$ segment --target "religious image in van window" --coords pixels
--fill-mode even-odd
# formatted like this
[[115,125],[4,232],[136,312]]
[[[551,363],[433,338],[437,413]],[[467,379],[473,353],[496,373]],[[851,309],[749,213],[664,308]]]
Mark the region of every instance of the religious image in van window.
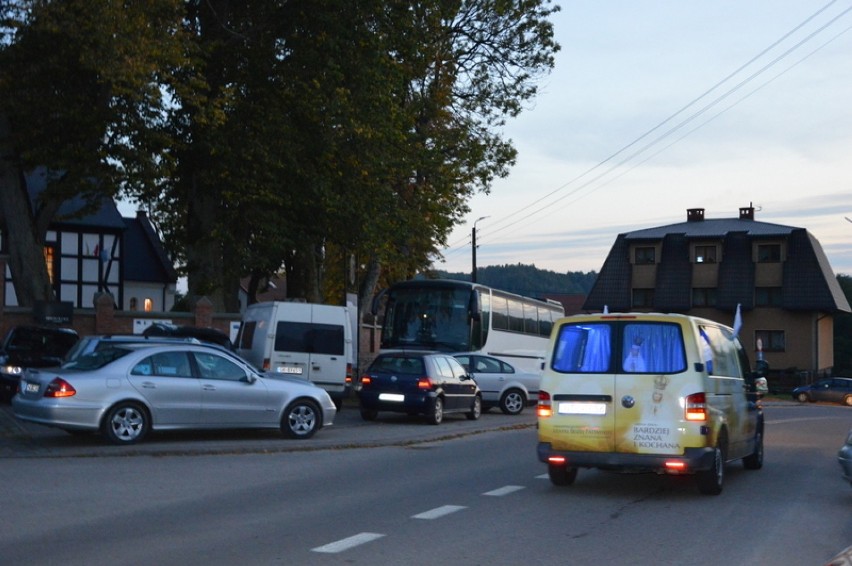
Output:
[[646,372],[646,366],[645,361],[642,355],[641,348],[644,340],[640,337],[636,337],[630,347],[630,349],[624,361],[623,366],[624,370],[628,372]]

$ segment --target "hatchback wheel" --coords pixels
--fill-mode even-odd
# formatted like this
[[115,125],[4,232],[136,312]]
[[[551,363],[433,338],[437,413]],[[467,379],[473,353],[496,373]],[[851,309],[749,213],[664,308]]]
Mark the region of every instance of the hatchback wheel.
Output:
[[803,392],[798,394],[797,399],[799,402],[804,403],[808,401],[808,395]]
[[847,395],[844,399],[844,404],[847,406],[852,406],[852,395]]
[[360,408],[360,413],[363,420],[368,421],[374,421],[377,417],[378,411],[370,409]]
[[509,415],[519,415],[523,410],[526,402],[526,398],[522,391],[515,389],[510,389],[504,393],[500,400],[500,408],[503,413]]
[[137,404],[130,402],[123,402],[114,406],[109,410],[103,423],[102,432],[112,444],[127,445],[137,443],[145,437],[150,427],[150,421],[146,410]]
[[427,412],[426,419],[429,424],[437,425],[441,423],[443,419],[443,399],[440,397],[436,397],[431,408],[431,411]]
[[472,407],[470,412],[466,413],[466,417],[470,420],[477,420],[480,418],[482,411],[482,401],[480,396],[476,395],[474,399]]
[[297,439],[307,439],[314,435],[321,425],[321,419],[319,407],[313,401],[307,400],[297,400],[287,407],[285,411],[281,426],[282,431],[286,437]]

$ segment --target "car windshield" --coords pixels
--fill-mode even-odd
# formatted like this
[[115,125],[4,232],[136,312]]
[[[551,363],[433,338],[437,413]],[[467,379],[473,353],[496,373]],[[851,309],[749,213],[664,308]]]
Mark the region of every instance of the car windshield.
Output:
[[65,362],[61,367],[64,369],[87,370],[99,369],[124,356],[134,350],[131,347],[111,346],[109,347],[100,349],[90,353],[82,355],[73,360]]

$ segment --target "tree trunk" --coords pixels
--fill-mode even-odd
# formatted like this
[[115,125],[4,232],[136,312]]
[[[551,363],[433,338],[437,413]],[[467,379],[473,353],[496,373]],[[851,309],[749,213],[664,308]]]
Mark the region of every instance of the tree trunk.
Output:
[[193,178],[187,205],[187,250],[188,294],[192,297],[206,296],[213,304],[214,312],[225,312],[225,304],[222,283],[223,274],[221,245],[215,235],[215,223],[218,216],[218,205],[219,201],[217,191],[210,187],[199,186],[197,182],[197,172],[190,172]]
[[381,265],[375,257],[371,257],[369,261],[365,272],[361,280],[358,291],[359,309],[361,313],[361,320],[372,322],[374,321],[371,311],[373,298],[375,294],[375,290],[381,273]]
[[44,239],[45,231],[38,231],[18,157],[12,146],[10,126],[6,116],[0,112],[0,225],[5,227],[8,239],[9,264],[18,305],[31,308],[37,300],[52,301],[55,297],[47,269],[44,253]]

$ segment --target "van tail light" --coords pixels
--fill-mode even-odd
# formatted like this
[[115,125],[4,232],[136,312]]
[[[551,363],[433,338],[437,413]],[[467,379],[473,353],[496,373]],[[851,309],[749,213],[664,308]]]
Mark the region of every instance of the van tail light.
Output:
[[70,383],[59,377],[57,377],[50,382],[45,390],[44,397],[55,398],[70,397],[76,395],[76,390]]
[[537,408],[537,413],[538,417],[543,418],[547,418],[552,416],[552,410],[551,397],[549,393],[544,391],[539,391],[538,401]]
[[351,363],[347,363],[346,370],[345,384],[351,385],[353,381],[353,370],[352,365]]
[[264,358],[266,359],[263,359],[262,367],[261,369],[266,372],[270,371],[271,367],[271,362],[269,358]]
[[418,389],[425,390],[429,390],[433,389],[433,384],[430,379],[431,378],[425,377],[421,377],[418,381],[417,385]]
[[706,394],[702,392],[700,393],[695,393],[687,396],[685,402],[685,419],[688,421],[707,421],[707,413]]

